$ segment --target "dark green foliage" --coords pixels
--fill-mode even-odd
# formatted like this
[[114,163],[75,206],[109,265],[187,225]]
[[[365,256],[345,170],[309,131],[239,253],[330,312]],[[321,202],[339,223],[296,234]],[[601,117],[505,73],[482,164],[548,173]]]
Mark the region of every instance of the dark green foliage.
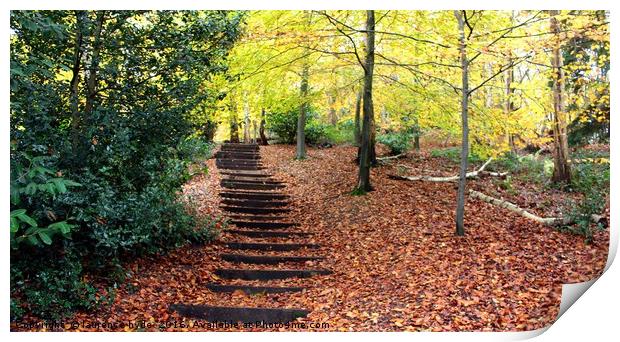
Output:
[[[297,120],[299,115],[298,110],[292,110],[287,112],[270,112],[266,114],[266,127],[269,132],[276,135],[281,143],[292,144],[296,141]],[[308,115],[306,119],[306,126],[311,122],[311,115]]]
[[[220,94],[203,83],[213,74],[226,71],[226,55],[238,37],[242,14],[232,11],[11,11],[11,18],[11,214],[11,307],[13,319],[28,311],[45,318],[57,317],[97,302],[94,287],[83,279],[84,274],[120,274],[119,266],[126,258],[148,253],[156,253],[191,242],[205,241],[212,236],[213,220],[198,217],[179,198],[180,186],[190,178],[188,166],[210,154],[210,145],[193,136],[200,136]],[[92,69],[94,82],[89,86]]]
[[[591,242],[593,233],[592,229],[593,225],[591,219],[592,215],[601,215],[606,203],[606,199],[610,190],[610,171],[609,164],[581,163],[573,165],[572,170],[571,186],[572,190],[582,193],[584,197],[577,203],[570,203],[572,209],[569,215],[575,220],[575,227],[563,227],[575,233],[585,236],[586,242]],[[602,228],[600,224],[595,224],[598,229]]]
[[27,310],[41,317],[52,319],[61,319],[75,309],[90,309],[113,301],[114,288],[107,289],[106,296],[81,278],[83,270],[79,258],[68,247],[61,251],[47,250],[45,254],[46,258],[45,262],[30,263],[30,259],[22,259],[12,260],[11,271],[11,287],[21,289],[18,297],[11,297],[11,319],[18,319]]
[[[292,144],[296,142],[297,121],[299,113],[299,110],[292,110],[287,112],[279,112],[267,113],[266,118],[266,128],[272,133],[276,135],[281,143]],[[306,143],[311,144],[326,142],[329,142],[326,135],[328,125],[322,123],[317,120],[317,113],[311,109],[307,112],[306,120],[305,133]]]
[[306,125],[305,129],[305,133],[306,143],[311,144],[316,144],[325,143],[329,142],[327,136],[327,132],[329,125],[313,120],[308,124]]
[[413,136],[411,133],[405,132],[391,132],[384,134],[378,135],[377,141],[387,146],[390,150],[390,155],[396,155],[401,154],[405,152],[411,148]]
[[[353,124],[351,120],[346,121],[338,126],[334,126],[323,123],[317,119],[318,114],[311,109],[307,112],[306,120],[305,133],[306,143],[311,145],[328,143],[335,144],[350,142],[353,140]],[[293,110],[283,113],[267,113],[266,118],[266,127],[269,132],[276,135],[281,143],[292,144],[296,142],[297,119],[299,114],[299,110]]]

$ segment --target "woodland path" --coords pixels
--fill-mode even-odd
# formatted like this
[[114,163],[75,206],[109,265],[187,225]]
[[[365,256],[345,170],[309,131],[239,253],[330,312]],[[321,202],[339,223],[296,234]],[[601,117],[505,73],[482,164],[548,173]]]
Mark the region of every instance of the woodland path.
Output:
[[[219,256],[222,260],[235,264],[235,268],[217,268],[214,273],[224,282],[205,284],[208,289],[217,293],[230,293],[241,291],[249,295],[272,293],[300,292],[305,288],[301,286],[269,286],[255,285],[255,281],[263,282],[293,278],[305,278],[333,273],[329,270],[313,268],[309,269],[299,265],[308,262],[316,262],[325,258],[307,253],[319,249],[320,245],[304,243],[303,239],[314,233],[296,231],[297,223],[291,222],[287,214],[291,209],[290,197],[286,192],[286,184],[275,179],[262,164],[259,146],[255,144],[240,144],[224,143],[216,156],[216,164],[222,176],[221,183],[221,208],[230,220],[233,228],[227,229],[228,236],[245,236],[243,241],[224,241],[227,250]],[[171,309],[186,317],[202,319],[213,322],[244,323],[286,323],[301,317],[306,317],[309,311],[303,308],[275,307],[236,307],[203,305],[178,303],[171,305]],[[277,241],[281,238],[297,240],[296,243],[282,243]],[[303,255],[289,254],[303,251]],[[246,240],[255,237],[258,241]],[[266,237],[270,242],[264,242]]]

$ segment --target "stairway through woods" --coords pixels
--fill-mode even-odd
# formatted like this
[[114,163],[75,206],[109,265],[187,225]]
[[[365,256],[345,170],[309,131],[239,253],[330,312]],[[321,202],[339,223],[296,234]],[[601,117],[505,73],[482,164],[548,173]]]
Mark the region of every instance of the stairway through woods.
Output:
[[[258,144],[244,144],[224,143],[216,155],[216,164],[222,176],[220,192],[222,208],[230,220],[232,227],[226,231],[232,236],[244,236],[244,241],[225,241],[228,252],[221,254],[220,258],[237,266],[233,268],[219,268],[214,272],[224,282],[205,284],[209,290],[218,293],[242,291],[248,294],[300,292],[305,287],[291,286],[257,286],[255,281],[264,281],[285,280],[289,278],[306,278],[319,275],[331,274],[329,270],[303,267],[306,262],[322,260],[322,256],[305,254],[321,246],[302,242],[303,238],[313,234],[296,231],[297,224],[291,221],[287,215],[291,208],[290,197],[285,192],[286,184],[276,180],[267,171],[260,161],[260,150]],[[303,308],[275,307],[237,307],[202,305],[179,304],[171,305],[171,309],[176,311],[183,316],[206,320],[211,322],[244,323],[285,323],[307,315],[309,311]],[[277,264],[298,265],[293,268],[278,268]],[[288,239],[286,243],[277,242],[278,238]],[[248,241],[247,238],[260,239],[260,241]],[[295,243],[289,243],[290,239],[300,240]],[[296,252],[304,255],[290,255]],[[226,284],[228,280],[235,284]],[[276,240],[267,242],[263,239]],[[239,283],[247,280],[248,284]]]

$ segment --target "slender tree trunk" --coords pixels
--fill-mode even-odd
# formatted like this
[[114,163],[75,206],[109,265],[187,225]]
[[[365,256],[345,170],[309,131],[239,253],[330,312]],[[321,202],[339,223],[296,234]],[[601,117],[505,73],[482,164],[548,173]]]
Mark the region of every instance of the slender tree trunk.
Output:
[[558,20],[554,17],[559,14],[559,11],[554,10],[549,12],[552,17],[550,23],[550,28],[554,35],[554,41],[551,61],[553,69],[552,79],[553,99],[553,127],[554,149],[554,168],[552,180],[557,183],[562,182],[569,183],[571,178],[570,169],[568,162],[569,158],[569,154],[567,138],[567,131],[564,106],[564,78],[562,54],[559,34],[560,30]]
[[388,119],[389,121],[389,113],[386,106],[384,105],[383,104],[382,109],[380,115],[381,120],[381,124],[385,127],[389,124]]
[[[505,94],[506,92],[505,107],[505,111],[507,126],[508,124],[507,130],[508,142],[512,152],[516,154],[515,135],[511,126],[511,117],[514,110],[514,104],[513,99],[515,90],[512,84],[514,81],[514,72],[513,68],[506,71]],[[509,57],[509,63],[513,62],[512,61],[512,57]],[[511,56],[511,54],[508,55]]]
[[[309,64],[306,56],[304,60],[302,68],[302,77],[300,87],[300,93],[302,100],[299,113],[297,125],[296,144],[296,159],[306,159],[305,133],[305,129],[307,113],[309,105],[308,100]],[[307,10],[305,12],[307,26],[310,27],[312,12]],[[306,39],[305,44],[309,45],[310,41]]]
[[330,123],[332,126],[336,126],[337,124],[338,119],[335,106],[336,101],[336,97],[334,94],[330,94],[328,98],[329,106],[329,115]]
[[[371,166],[376,166],[378,163],[376,153],[376,126],[374,114],[374,110],[373,108],[372,114],[370,118],[370,138],[369,157]],[[373,67],[374,65],[374,55],[373,57]],[[373,55],[374,53],[374,47],[373,49]]]
[[231,113],[230,122],[230,142],[233,143],[238,143],[240,142],[238,130],[238,124],[236,116],[236,113],[232,112],[234,113]]
[[[512,127],[511,120],[512,115],[515,110],[514,101],[514,96],[515,90],[513,86],[514,78],[514,68],[509,68],[506,72],[506,77],[505,88],[506,94],[505,108],[506,116],[506,121],[508,125],[507,133],[509,146],[512,152],[513,153],[517,153],[517,149],[515,141],[516,139],[514,131]],[[512,51],[508,51],[508,65],[513,64],[513,58]],[[514,11],[511,17],[511,25],[515,24],[514,23]]]
[[355,110],[354,125],[354,140],[357,147],[358,145],[358,155],[357,159],[359,162],[359,148],[361,145],[361,138],[360,119],[361,105],[362,100],[363,90],[359,89],[361,90],[357,93],[356,100]]
[[71,133],[73,154],[77,161],[82,160],[79,158],[80,140],[81,136],[80,132],[81,120],[81,115],[79,111],[79,89],[81,65],[83,50],[83,29],[85,12],[81,11],[75,11],[76,21],[76,31],[74,53],[72,72],[72,77],[70,83],[70,95],[71,121]]
[[419,154],[420,150],[420,133],[419,120],[417,115],[415,116],[414,117],[414,148]]
[[261,119],[259,128],[259,132],[261,141],[261,145],[268,145],[268,141],[266,136],[265,133],[265,110],[266,109],[262,108],[261,113]]
[[363,123],[362,128],[361,151],[359,165],[359,173],[357,191],[362,192],[367,192],[372,190],[370,179],[370,175],[372,140],[372,131],[374,127],[373,123],[374,111],[372,97],[372,87],[374,63],[375,19],[374,10],[367,10],[366,33],[367,40],[366,53],[366,57],[364,69],[363,107]]
[[298,117],[297,130],[297,134],[296,141],[297,139],[296,152],[296,159],[302,159],[306,158],[305,133],[306,118],[307,114],[308,104],[307,100],[308,94],[308,89],[309,67],[307,63],[304,63],[302,71],[302,78],[300,87],[300,91],[302,99],[302,102],[300,108],[300,112]]
[[459,181],[457,197],[456,222],[456,233],[459,237],[464,235],[464,213],[465,197],[466,177],[468,166],[469,143],[468,138],[469,131],[468,124],[468,100],[469,94],[468,73],[469,61],[466,52],[466,43],[464,29],[464,19],[463,14],[459,11],[453,11],[458,22],[459,36],[459,42],[460,60],[462,72],[462,90],[461,109],[462,131],[461,161],[459,177]]
[[237,120],[237,104],[233,94],[231,94],[230,101],[230,142],[235,143],[239,143],[238,121]]
[[248,94],[247,92],[244,92],[244,143],[250,143],[251,138],[250,135],[250,128],[251,130],[250,121],[250,112]]
[[94,37],[92,53],[87,82],[87,97],[85,107],[85,112],[87,115],[92,113],[92,112],[97,91],[96,87],[97,85],[97,75],[99,67],[101,46],[101,35],[103,26],[105,19],[105,11],[97,11],[96,26],[94,34]]

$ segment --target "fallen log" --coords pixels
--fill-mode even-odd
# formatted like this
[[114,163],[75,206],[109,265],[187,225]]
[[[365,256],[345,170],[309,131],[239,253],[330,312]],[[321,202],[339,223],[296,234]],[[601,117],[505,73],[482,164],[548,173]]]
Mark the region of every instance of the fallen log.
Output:
[[[531,213],[522,208],[521,208],[514,204],[505,200],[495,198],[474,190],[470,190],[469,194],[471,197],[479,199],[483,201],[509,210],[519,214],[522,216],[547,226],[556,226],[569,225],[574,223],[574,218],[567,217],[561,218],[557,218],[553,217],[549,218],[544,218]],[[605,217],[601,215],[592,215],[591,221],[595,223],[600,223],[606,227],[607,223]]]
[[380,157],[378,157],[376,158],[378,162],[384,163],[384,162],[395,159],[403,158],[407,156],[407,152],[392,156]]
[[[388,175],[389,178],[401,180],[416,181],[446,182],[459,181],[459,175],[452,176],[446,177],[424,176],[408,176],[392,175]],[[478,170],[466,173],[466,178],[475,178],[481,175],[486,175],[500,177],[506,177],[507,173],[492,172],[484,171],[487,166],[491,162],[492,158],[491,158],[481,166]]]

